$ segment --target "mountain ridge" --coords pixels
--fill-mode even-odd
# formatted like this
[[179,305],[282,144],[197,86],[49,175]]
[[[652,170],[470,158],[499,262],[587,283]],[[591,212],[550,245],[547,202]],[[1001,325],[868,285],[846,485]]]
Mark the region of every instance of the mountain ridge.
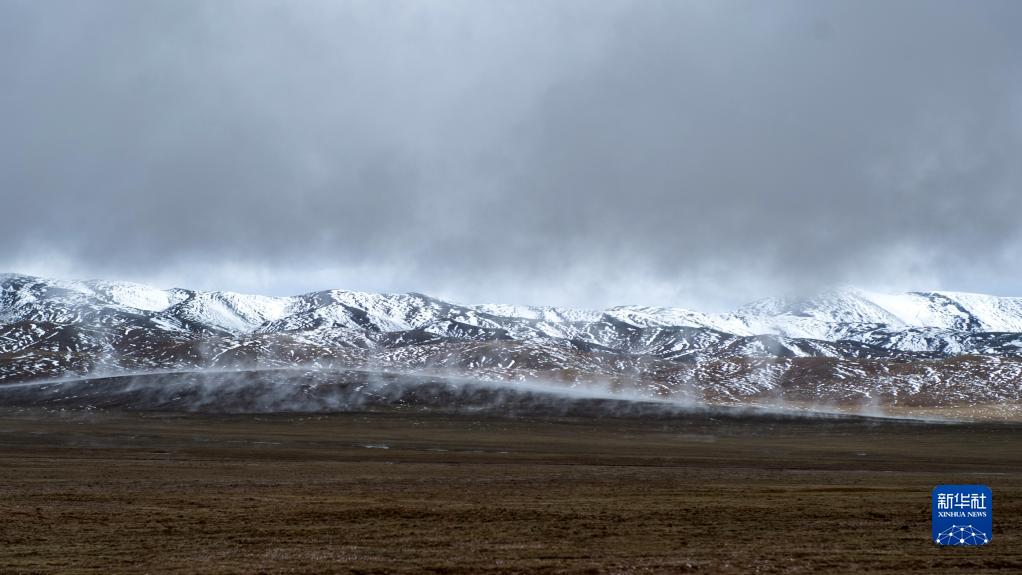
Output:
[[4,273],[0,277],[0,384],[102,373],[193,368],[378,365],[391,369],[443,369],[482,378],[518,381],[545,379],[576,385],[599,380],[658,396],[695,395],[722,401],[747,401],[762,396],[795,395],[802,401],[874,401],[878,394],[894,402],[941,403],[937,388],[964,402],[1018,401],[1022,386],[1016,366],[1022,365],[1022,299],[953,292],[915,292],[893,295],[846,288],[803,299],[767,298],[725,313],[711,314],[680,308],[621,306],[598,310],[492,304],[462,305],[418,293],[394,294],[332,290],[282,297],[158,288],[127,282],[56,280]]
[[[381,293],[336,289],[316,291],[290,296],[267,296],[226,291],[198,291],[180,288],[161,289],[138,283],[100,280],[56,280],[14,273],[2,273],[0,283],[6,293],[15,284],[34,283],[48,291],[65,290],[109,305],[159,313],[183,305],[203,319],[218,316],[236,315],[234,331],[252,331],[264,323],[284,319],[285,315],[309,310],[317,299],[357,308],[382,307],[383,315],[392,316],[386,308],[399,300],[418,300],[422,308],[426,302],[435,302],[434,308],[467,310],[483,315],[557,323],[594,321],[603,314],[642,327],[658,325],[711,328],[739,335],[777,335],[818,339],[835,339],[813,329],[813,323],[877,325],[892,328],[932,328],[959,331],[1022,332],[1022,298],[939,290],[887,294],[848,287],[833,289],[808,298],[787,298],[769,297],[746,304],[732,311],[719,313],[703,312],[687,308],[632,305],[614,306],[600,310],[551,306],[530,306],[503,304],[457,304],[420,293]],[[10,302],[0,307],[0,318],[10,317]]]

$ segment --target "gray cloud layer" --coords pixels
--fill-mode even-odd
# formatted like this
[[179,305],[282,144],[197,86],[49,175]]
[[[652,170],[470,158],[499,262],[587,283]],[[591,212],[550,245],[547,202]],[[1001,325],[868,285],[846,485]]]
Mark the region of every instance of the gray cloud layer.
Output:
[[453,2],[49,2],[0,0],[0,238],[0,267],[14,271],[126,278],[160,283],[285,293],[332,287],[432,292],[464,300],[603,305],[616,303],[729,304],[757,295],[843,283],[902,289],[937,287],[1022,295],[1020,214],[1022,207],[1022,6],[1017,2]]

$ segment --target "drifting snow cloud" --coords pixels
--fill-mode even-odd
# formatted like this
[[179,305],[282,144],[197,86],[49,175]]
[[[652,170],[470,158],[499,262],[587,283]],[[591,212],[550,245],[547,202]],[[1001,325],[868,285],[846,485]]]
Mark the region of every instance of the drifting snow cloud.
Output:
[[602,306],[625,303],[725,306],[759,295],[845,282],[890,289],[945,288],[1020,295],[1022,254],[1017,214],[1022,213],[1022,68],[1018,2],[907,2],[879,5],[850,2],[443,2],[141,2],[134,0],[75,5],[12,1],[0,5],[0,203],[3,207],[1,267],[11,271],[131,279],[165,284],[286,294],[330,287],[427,292],[462,300]]

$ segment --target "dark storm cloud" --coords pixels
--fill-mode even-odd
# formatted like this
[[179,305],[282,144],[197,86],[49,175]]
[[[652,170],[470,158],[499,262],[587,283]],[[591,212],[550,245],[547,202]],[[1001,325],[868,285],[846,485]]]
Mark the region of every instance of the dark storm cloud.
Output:
[[599,304],[725,302],[795,288],[813,289],[835,282],[922,289],[935,287],[1021,294],[1018,214],[1022,212],[1022,71],[1021,6],[1014,2],[784,3],[514,3],[20,2],[0,1],[0,187],[3,215],[0,267],[284,293],[330,287],[432,291],[462,299]]

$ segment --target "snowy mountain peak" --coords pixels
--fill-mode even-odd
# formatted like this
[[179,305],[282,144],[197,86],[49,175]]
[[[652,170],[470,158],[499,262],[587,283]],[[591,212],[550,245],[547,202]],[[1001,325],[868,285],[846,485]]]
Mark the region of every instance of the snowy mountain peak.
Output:
[[1022,303],[1020,299],[950,292],[915,292],[892,295],[853,289],[832,290],[807,298],[768,298],[727,313],[705,313],[680,307],[621,306],[598,310],[500,305],[460,305],[418,293],[390,294],[332,290],[282,297],[156,288],[125,282],[51,280],[13,274],[0,275],[0,384],[95,373],[251,366],[292,367],[297,365],[386,366],[395,369],[466,369],[473,377],[578,381],[589,379],[647,385],[654,395],[696,389],[725,401],[767,393],[800,393],[810,400],[882,393],[898,401],[942,402],[949,398],[961,402],[1015,400],[1022,396]]
[[182,289],[165,290],[128,282],[53,280],[16,274],[0,274],[0,317],[7,321],[35,308],[109,307],[181,321],[202,324],[215,330],[236,333],[263,331],[270,323],[295,328],[313,323],[372,326],[382,332],[415,329],[447,318],[474,325],[503,324],[570,324],[598,322],[603,316],[641,328],[686,327],[710,329],[740,336],[769,335],[834,341],[868,329],[902,330],[927,328],[960,332],[1022,332],[1022,299],[979,294],[939,291],[886,294],[851,288],[832,290],[807,298],[765,298],[727,313],[705,313],[689,309],[639,306],[621,306],[597,310],[493,304],[462,306],[418,293],[386,294],[340,290],[331,290],[288,297],[274,297],[226,292],[198,292]]

